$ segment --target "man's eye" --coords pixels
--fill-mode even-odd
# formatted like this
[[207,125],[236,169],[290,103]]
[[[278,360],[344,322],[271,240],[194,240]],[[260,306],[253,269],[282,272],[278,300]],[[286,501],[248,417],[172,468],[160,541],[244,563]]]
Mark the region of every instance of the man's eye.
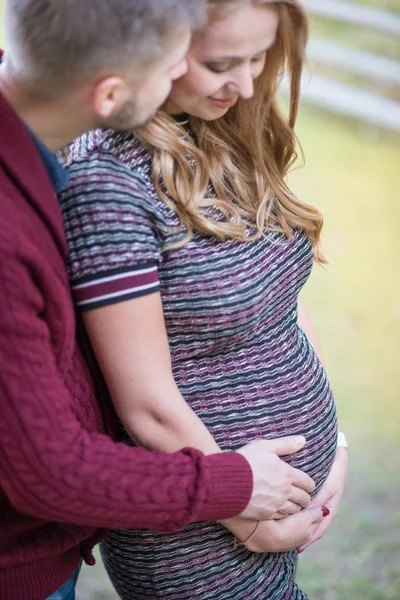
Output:
[[204,63],[205,67],[209,70],[215,73],[221,73],[225,72],[229,70],[231,66],[229,63]]

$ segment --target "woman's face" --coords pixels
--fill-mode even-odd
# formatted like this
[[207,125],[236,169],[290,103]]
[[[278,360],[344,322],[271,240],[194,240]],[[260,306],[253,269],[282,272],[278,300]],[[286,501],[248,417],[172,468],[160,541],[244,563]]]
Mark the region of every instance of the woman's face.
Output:
[[223,19],[211,25],[202,33],[194,36],[187,58],[188,69],[186,74],[174,82],[166,108],[169,113],[187,113],[205,120],[213,120],[221,117],[236,103],[239,98],[248,99],[253,95],[254,81],[261,73],[264,67],[267,51],[275,41],[278,24],[278,17],[276,11],[267,5],[261,3],[242,7],[232,12]]

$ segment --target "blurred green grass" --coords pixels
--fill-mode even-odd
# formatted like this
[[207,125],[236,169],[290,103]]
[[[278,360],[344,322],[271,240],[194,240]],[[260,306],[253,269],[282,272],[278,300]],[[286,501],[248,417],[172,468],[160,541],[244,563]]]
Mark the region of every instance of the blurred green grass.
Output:
[[400,13],[400,8],[398,0],[351,0],[352,3],[371,6],[395,12]]
[[334,264],[325,269],[316,266],[303,294],[317,328],[337,402],[341,428],[349,435],[351,462],[346,494],[339,517],[326,538],[301,556],[298,581],[314,600],[400,600],[400,511],[398,507],[400,454],[400,372],[399,367],[400,341],[400,290],[397,278],[400,247],[398,228],[400,220],[400,146],[396,138],[304,106],[297,130],[306,156],[306,167],[291,174],[291,185],[301,198],[321,208],[325,216],[324,247]]
[[[305,151],[306,167],[291,174],[291,185],[301,198],[321,208],[325,215],[324,248],[334,263],[326,269],[316,267],[304,291],[304,298],[316,325],[338,406],[341,428],[349,435],[351,463],[346,493],[339,517],[325,538],[301,556],[298,582],[313,600],[400,600],[400,511],[398,500],[400,493],[400,367],[400,288],[398,280],[400,251],[400,143],[395,137],[303,106],[297,131]],[[99,561],[95,568],[83,568],[78,587],[78,600],[115,600],[116,595],[106,577]],[[361,46],[398,54],[392,43],[368,37]],[[359,0],[365,3],[400,11],[398,0]],[[344,36],[346,43],[351,43],[352,32],[343,29],[320,34],[326,37],[333,35]],[[315,20],[315,27],[323,27]]]

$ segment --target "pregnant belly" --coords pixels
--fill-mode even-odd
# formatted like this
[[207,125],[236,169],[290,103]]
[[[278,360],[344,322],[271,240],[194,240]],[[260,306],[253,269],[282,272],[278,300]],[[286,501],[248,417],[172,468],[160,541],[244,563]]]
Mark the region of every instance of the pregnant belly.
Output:
[[307,441],[303,450],[285,460],[310,475],[315,481],[317,491],[325,480],[331,468],[336,448],[337,428],[336,409],[331,389],[325,372],[319,360],[305,336],[297,327],[273,343],[260,343],[255,347],[207,357],[174,365],[175,380],[187,402],[206,425],[216,441],[223,450],[234,450],[247,443],[260,438],[271,439],[288,435],[303,434]]

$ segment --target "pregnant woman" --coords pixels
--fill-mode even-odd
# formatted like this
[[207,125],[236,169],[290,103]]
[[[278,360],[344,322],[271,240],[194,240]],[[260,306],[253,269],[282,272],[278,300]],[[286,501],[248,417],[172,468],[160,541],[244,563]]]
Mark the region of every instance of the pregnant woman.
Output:
[[[71,149],[70,161],[71,184],[61,200],[70,252],[69,265],[75,298],[122,423],[121,440],[153,449],[173,451],[188,445],[210,452],[233,450],[252,440],[302,433],[308,441],[303,450],[287,459],[316,480],[316,496],[335,509],[341,497],[345,468],[341,459],[335,479],[326,481],[337,453],[337,425],[334,401],[324,369],[299,321],[298,297],[315,261],[325,262],[318,243],[323,219],[318,211],[297,199],[284,183],[287,172],[296,157],[294,131],[307,30],[306,19],[297,1],[224,0],[210,3],[210,23],[194,36],[189,53],[187,73],[174,84],[167,104],[151,122],[135,133],[97,130],[77,141]],[[102,554],[109,574],[122,600],[300,600],[308,597],[295,585],[296,548],[315,540],[325,529],[324,520],[305,534],[296,525],[306,512],[277,521],[194,524],[172,535],[140,530],[112,531],[102,544]],[[291,82],[288,120],[278,110],[276,95],[279,79],[286,68]],[[285,546],[279,533],[285,523],[293,523],[293,541]],[[246,543],[238,546],[232,533]]]

